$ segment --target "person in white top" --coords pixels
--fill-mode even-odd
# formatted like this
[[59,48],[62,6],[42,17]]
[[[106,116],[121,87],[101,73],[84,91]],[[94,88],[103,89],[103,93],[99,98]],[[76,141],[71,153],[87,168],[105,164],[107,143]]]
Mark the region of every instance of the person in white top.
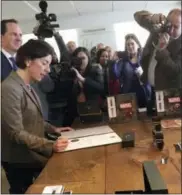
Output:
[[2,20],[1,23],[1,48],[2,46],[1,53],[1,82],[5,79],[6,79],[12,70],[16,71],[17,67],[16,66],[15,60],[14,58],[18,49],[19,49],[22,44],[22,32],[19,26],[17,21],[13,19],[9,19],[5,20]]

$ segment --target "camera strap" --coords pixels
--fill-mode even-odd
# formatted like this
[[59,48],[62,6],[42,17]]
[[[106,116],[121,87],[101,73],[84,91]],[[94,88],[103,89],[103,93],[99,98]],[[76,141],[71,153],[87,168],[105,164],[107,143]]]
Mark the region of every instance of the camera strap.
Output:
[[148,73],[148,79],[149,83],[153,86],[155,86],[155,70],[157,63],[156,59],[155,58],[157,50],[158,49],[154,47],[154,49],[151,57],[149,63],[148,70],[147,75]]

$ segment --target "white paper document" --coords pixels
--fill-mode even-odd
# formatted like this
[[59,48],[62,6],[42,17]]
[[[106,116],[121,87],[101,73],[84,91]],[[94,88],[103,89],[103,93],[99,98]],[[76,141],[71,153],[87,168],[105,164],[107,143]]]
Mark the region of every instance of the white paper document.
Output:
[[112,144],[121,142],[122,141],[121,139],[116,133],[112,132],[113,133],[109,133],[98,135],[94,135],[83,137],[77,138],[73,138],[69,140],[69,143],[67,148],[62,152],[68,151],[81,149],[86,148],[94,147],[99,146]]
[[64,191],[64,187],[61,185],[58,185],[54,186],[46,186],[43,191],[42,194],[62,194]]
[[63,132],[61,133],[62,137],[65,137],[69,139],[72,138],[84,137],[86,136],[95,135],[109,133],[115,132],[108,126],[99,126],[97,127],[90,128],[75,130],[76,131],[71,131]]

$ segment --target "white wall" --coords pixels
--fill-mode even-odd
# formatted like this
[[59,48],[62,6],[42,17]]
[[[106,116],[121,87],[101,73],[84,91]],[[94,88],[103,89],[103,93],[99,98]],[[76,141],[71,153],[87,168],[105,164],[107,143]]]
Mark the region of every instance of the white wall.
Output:
[[[78,32],[78,42],[80,46],[84,46],[88,48],[89,49],[98,44],[98,43],[102,43],[106,46],[111,46],[114,50],[118,50],[123,51],[124,49],[125,40],[125,36],[130,33],[134,33],[138,38],[141,43],[142,46],[144,46],[146,42],[149,35],[149,32],[143,28],[141,27],[133,20],[134,21],[130,21],[119,23],[117,23],[113,25],[107,25],[103,27],[102,28],[106,30],[90,33],[86,33],[82,32],[84,31],[83,29],[79,29]],[[92,30],[101,29],[101,27],[99,28],[100,27],[96,28],[92,28],[94,29]]]
[[[75,41],[75,42],[78,46],[78,38],[77,31],[75,29],[71,29],[69,30],[63,30],[65,31],[60,30],[59,32],[63,39],[65,43],[66,43],[71,40]],[[47,41],[54,49],[57,55],[58,59],[60,59],[60,54],[59,49],[54,38],[46,38],[45,41]],[[33,39],[37,39],[37,38],[34,34],[30,33],[32,34],[24,34],[23,37],[23,44],[27,42],[28,40]]]
[[[79,46],[83,46],[89,49],[91,49],[94,45],[95,47],[98,43],[102,43],[106,46],[110,46],[114,49],[116,49],[116,41],[115,32],[113,26],[114,25],[106,25],[108,26],[104,26],[95,28],[90,28],[95,30],[95,32],[84,32],[90,30],[88,29],[78,29],[78,40]],[[103,29],[101,30],[99,32],[99,29]]]
[[116,44],[117,50],[124,51],[125,47],[125,36],[128,34],[132,33],[136,35],[140,42],[142,47],[144,47],[148,38],[149,34],[149,32],[145,29],[141,27],[134,21],[129,21],[131,22],[118,23],[114,25],[116,40]]

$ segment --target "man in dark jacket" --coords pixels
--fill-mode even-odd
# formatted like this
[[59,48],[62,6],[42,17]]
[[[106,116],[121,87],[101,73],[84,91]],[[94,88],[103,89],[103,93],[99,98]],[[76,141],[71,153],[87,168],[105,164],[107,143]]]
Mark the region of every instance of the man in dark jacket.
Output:
[[14,19],[8,19],[6,20],[2,20],[1,23],[1,47],[2,45],[1,52],[1,82],[8,77],[12,70],[16,72],[17,68],[15,60],[15,55],[22,43],[22,32],[19,26],[17,21]]
[[[173,9],[168,14],[167,18],[161,14],[153,14],[147,11],[141,11],[134,13],[134,17],[138,24],[144,28],[150,31],[150,35],[148,39],[143,52],[142,61],[142,67],[144,71],[143,77],[141,78],[144,83],[149,82],[156,90],[160,90],[172,88],[180,88],[182,84],[181,76],[182,72],[181,56],[182,52],[181,45],[181,9]],[[160,24],[164,21],[169,25],[167,32],[161,32]]]

